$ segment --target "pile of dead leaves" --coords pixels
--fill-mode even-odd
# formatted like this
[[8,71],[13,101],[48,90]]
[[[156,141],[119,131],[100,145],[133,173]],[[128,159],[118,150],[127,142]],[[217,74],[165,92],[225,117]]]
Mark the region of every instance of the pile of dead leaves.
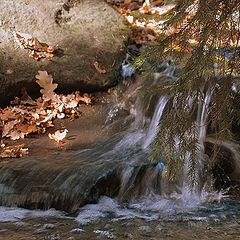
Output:
[[[53,78],[45,71],[38,71],[38,75],[36,75],[37,83],[41,88],[42,96],[35,100],[34,100],[27,94],[26,90],[22,90],[22,98],[15,97],[10,106],[0,110],[0,131],[2,138],[9,138],[12,140],[22,139],[32,133],[45,133],[46,129],[54,126],[53,120],[57,118],[69,118],[73,120],[79,117],[80,112],[77,110],[80,103],[91,104],[91,98],[85,93],[82,97],[79,92],[75,92],[66,96],[61,94],[59,95],[54,92],[58,85],[53,82]],[[19,155],[19,148],[15,151],[6,150],[3,146],[1,151],[6,153],[0,155],[1,158],[9,153],[9,157],[15,156]],[[66,136],[66,134],[58,135],[54,138],[54,133],[50,138],[58,142],[62,140],[62,136]],[[14,156],[13,152],[17,153]]]
[[111,4],[125,17],[129,24],[132,29],[133,34],[132,39],[136,44],[143,44],[151,42],[158,39],[161,34],[165,34],[165,30],[163,29],[163,25],[165,21],[161,17],[176,5],[172,4],[164,5],[164,0],[132,0],[107,0],[107,2]]
[[49,45],[45,43],[41,43],[37,38],[32,36],[28,34],[17,32],[16,31],[15,36],[16,41],[20,46],[22,48],[31,50],[31,52],[29,56],[33,58],[35,60],[39,60],[43,58],[47,58],[48,60],[52,60],[55,51],[56,52],[59,48],[59,46],[57,45]]

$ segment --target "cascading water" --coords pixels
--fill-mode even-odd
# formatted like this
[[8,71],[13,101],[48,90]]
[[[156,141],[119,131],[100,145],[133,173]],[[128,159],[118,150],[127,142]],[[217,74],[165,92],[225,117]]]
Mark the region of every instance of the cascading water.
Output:
[[[213,200],[218,202],[222,197],[220,193],[201,191],[191,191],[188,186],[188,159],[186,155],[185,169],[179,175],[180,180],[175,182],[170,181],[164,176],[165,166],[164,157],[162,156],[152,162],[148,160],[151,150],[151,145],[161,127],[161,121],[168,105],[172,103],[171,95],[150,94],[146,96],[138,92],[146,87],[143,82],[135,82],[117,99],[117,103],[108,108],[108,115],[104,116],[103,124],[107,131],[112,128],[116,129],[110,137],[81,148],[70,149],[68,152],[54,155],[52,161],[56,170],[53,175],[49,176],[49,158],[41,157],[37,165],[36,160],[27,162],[24,169],[31,169],[19,180],[18,171],[22,164],[21,160],[16,163],[16,170],[8,170],[8,166],[1,169],[0,178],[0,201],[4,204],[10,206],[28,206],[29,202],[35,204],[36,208],[40,207],[46,209],[51,207],[72,212],[78,212],[77,220],[81,225],[110,216],[113,221],[136,218],[145,220],[174,219],[180,220],[184,217],[188,219],[206,219],[202,212],[210,210],[205,205]],[[201,161],[204,153],[204,144],[206,133],[208,110],[213,90],[209,89],[198,103],[198,115],[195,123],[198,127],[199,145],[199,158]],[[160,81],[173,80],[174,68],[164,68],[163,72],[156,74],[148,79],[147,86],[157,87]],[[201,176],[202,166],[200,161],[199,167],[198,183],[202,181]],[[24,181],[27,187],[21,185],[17,185],[20,181]],[[34,183],[27,180],[34,175]],[[194,102],[189,98],[189,105]],[[199,208],[200,212],[195,213]],[[238,154],[233,155],[237,158]],[[39,188],[34,189],[35,185]]]
[[[97,205],[89,205],[85,206],[77,218],[80,223],[85,224],[93,219],[97,219],[110,214],[114,216],[114,221],[132,218],[140,218],[148,220],[155,220],[161,218],[167,217],[180,212],[191,211],[199,208],[202,204],[212,200],[219,201],[222,197],[221,193],[217,193],[213,192],[209,193],[205,191],[200,192],[198,187],[195,191],[189,188],[188,181],[188,170],[183,170],[181,177],[182,181],[180,184],[169,182],[163,175],[164,163],[158,160],[152,163],[148,161],[148,155],[151,151],[150,147],[155,138],[158,131],[161,131],[161,118],[163,114],[169,98],[166,96],[157,96],[158,100],[154,110],[150,118],[151,122],[146,119],[146,113],[148,109],[144,109],[145,113],[141,112],[131,111],[135,120],[130,126],[128,130],[124,133],[122,138],[117,141],[111,152],[107,153],[108,154],[122,160],[126,163],[121,172],[121,180],[120,189],[115,200],[105,197],[101,198]],[[205,95],[203,101],[199,101],[199,113],[196,121],[199,131],[199,143],[200,147],[199,154],[200,161],[204,152],[204,143],[206,135],[207,119],[208,110],[213,90],[209,89]],[[165,69],[164,75],[170,77],[169,72]],[[185,167],[188,168],[188,159],[186,155]],[[140,124],[138,117],[139,115],[144,118]],[[200,164],[196,171],[202,171]],[[201,181],[199,172],[197,181]],[[143,108],[138,107],[138,111],[143,111]],[[152,101],[152,96],[150,96],[148,101]],[[154,78],[154,84],[158,83]],[[136,101],[138,105],[142,101]],[[151,106],[148,102],[145,106]],[[125,104],[120,105],[125,107]]]
[[[115,146],[113,152],[121,152],[120,156],[128,162],[127,166],[123,168],[121,176],[121,187],[117,198],[122,201],[134,201],[139,198],[143,198],[147,199],[158,194],[158,199],[159,201],[163,200],[169,202],[173,199],[177,200],[174,204],[177,202],[183,207],[189,205],[189,202],[193,202],[197,204],[204,202],[209,195],[204,191],[201,195],[199,188],[196,192],[191,190],[188,185],[188,159],[186,155],[185,170],[180,174],[181,182],[177,184],[169,182],[163,175],[164,165],[162,161],[157,160],[150,164],[147,159],[151,149],[150,147],[158,132],[161,131],[161,119],[168,101],[169,97],[165,95],[163,96],[156,95],[158,98],[155,108],[151,116],[149,117],[150,121],[146,118],[146,113],[151,104],[153,96],[149,96],[145,105],[147,108],[140,108],[130,111],[135,119],[126,133],[125,132],[123,137]],[[201,159],[204,152],[204,140],[206,136],[206,125],[208,108],[211,98],[212,91],[210,88],[207,92],[203,101],[199,101],[199,116],[196,122],[199,129],[199,144],[200,146],[199,159]],[[155,76],[152,83],[148,82],[149,85],[157,87],[158,81],[161,81],[161,77],[168,77],[170,82],[173,77],[174,69],[165,67],[163,72],[159,73],[157,77]],[[137,97],[136,104],[141,105],[141,101]],[[139,121],[139,115],[142,116],[142,121]],[[201,171],[199,163],[197,171]],[[127,103],[121,103],[122,108]],[[198,177],[200,178],[196,181],[201,181],[199,172]],[[129,153],[131,157],[128,156]]]
[[158,131],[158,129],[161,117],[163,113],[165,107],[167,103],[167,99],[168,100],[166,96],[161,96],[159,99],[158,103],[150,124],[143,144],[143,149],[144,149],[148,148],[155,138]]

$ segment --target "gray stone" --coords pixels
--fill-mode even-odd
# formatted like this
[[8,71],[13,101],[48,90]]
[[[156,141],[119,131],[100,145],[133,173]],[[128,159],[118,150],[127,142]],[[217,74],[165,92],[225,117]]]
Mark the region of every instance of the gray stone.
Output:
[[[31,0],[0,0],[0,6],[1,12],[0,27],[0,102],[9,100],[15,95],[19,94],[21,87],[24,87],[33,94],[40,92],[35,82],[35,76],[38,70],[46,70],[54,76],[54,80],[59,84],[58,89],[68,91],[76,90],[85,91],[89,91],[106,89],[116,84],[118,72],[123,56],[126,42],[128,38],[129,31],[124,19],[110,6],[102,0],[95,1],[89,0],[43,0],[39,1]],[[23,32],[37,37],[40,42],[44,42],[50,45],[59,44],[60,50],[51,62],[46,59],[36,61],[29,57],[29,50],[19,48],[17,44],[14,40],[14,32]],[[93,66],[96,60],[101,68],[106,70],[107,74],[102,74]]]

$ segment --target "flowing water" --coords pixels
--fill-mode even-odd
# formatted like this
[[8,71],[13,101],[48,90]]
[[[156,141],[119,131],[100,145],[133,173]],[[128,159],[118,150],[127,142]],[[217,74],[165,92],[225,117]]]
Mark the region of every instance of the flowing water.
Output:
[[[60,185],[60,190],[66,193],[73,192],[79,192],[83,195],[93,195],[91,201],[80,208],[75,215],[53,210],[43,211],[34,211],[17,208],[0,208],[0,223],[8,229],[16,229],[11,224],[6,226],[2,223],[29,223],[23,239],[93,239],[100,238],[135,239],[193,239],[195,235],[189,233],[191,227],[199,235],[199,239],[218,239],[216,231],[216,237],[211,231],[211,238],[207,238],[201,231],[205,231],[215,228],[219,230],[219,239],[232,239],[223,233],[224,223],[232,231],[230,235],[235,239],[239,239],[238,231],[234,232],[240,222],[240,202],[227,200],[221,192],[196,191],[191,191],[186,183],[188,171],[183,171],[181,178],[185,183],[168,181],[163,174],[165,168],[164,159],[160,158],[150,163],[148,159],[152,144],[158,131],[161,131],[161,119],[169,100],[168,96],[151,95],[146,98],[138,94],[141,85],[126,92],[124,97],[109,109],[109,113],[105,120],[106,125],[114,123],[123,109],[128,109],[127,121],[123,117],[119,124],[126,125],[114,134],[110,138],[93,144],[89,144],[87,148],[71,151],[70,156],[75,165],[70,171],[65,170],[52,181],[49,177],[48,182]],[[206,93],[199,107],[197,123],[199,131],[200,157],[205,152],[204,143],[206,137],[207,111],[211,100],[212,90],[210,89]],[[40,219],[44,219],[44,222],[54,222],[64,238],[57,238],[50,234],[53,228],[47,228],[36,236],[31,232],[43,224]],[[71,238],[72,230],[67,229],[68,224],[73,227],[80,226],[78,233]],[[0,239],[10,239],[8,233],[0,230]],[[163,74],[171,80],[173,72],[165,69]],[[161,78],[154,78],[152,83],[154,87]],[[64,231],[68,231],[68,235],[64,236]],[[80,166],[77,159],[81,159]],[[101,185],[105,185],[102,191]],[[168,232],[172,229],[172,235]],[[7,194],[5,190],[2,195]],[[199,177],[198,181],[203,181]],[[76,200],[72,200],[75,205]],[[16,235],[13,239],[18,239]],[[58,225],[61,221],[62,225]]]

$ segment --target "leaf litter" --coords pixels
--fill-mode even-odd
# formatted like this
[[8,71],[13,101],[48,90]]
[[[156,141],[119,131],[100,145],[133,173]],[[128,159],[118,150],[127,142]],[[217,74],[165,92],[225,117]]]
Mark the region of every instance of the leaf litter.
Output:
[[166,22],[166,18],[165,14],[174,8],[176,4],[165,4],[163,0],[143,0],[139,1],[131,0],[107,0],[107,2],[117,9],[126,19],[128,23],[132,30],[133,34],[131,40],[137,44],[144,44],[153,42],[162,38],[166,36],[169,30],[166,30],[164,23]]
[[37,38],[29,34],[19,32],[15,32],[14,34],[16,42],[20,45],[21,48],[27,49],[31,50],[31,51],[29,56],[38,61],[39,60],[43,58],[47,58],[48,60],[52,60],[55,51],[56,52],[59,48],[59,46],[57,45],[49,45],[45,43],[40,42]]
[[[45,133],[49,127],[50,128],[54,126],[53,120],[59,118],[59,119],[68,118],[71,120],[78,118],[80,114],[78,108],[81,103],[91,104],[91,96],[87,94],[82,95],[77,91],[71,94],[65,95],[61,94],[57,94],[54,92],[59,84],[53,83],[53,77],[45,71],[38,71],[36,83],[41,87],[40,93],[41,91],[42,96],[34,100],[30,97],[25,89],[22,89],[22,98],[15,97],[10,106],[0,110],[0,132],[2,139],[7,138],[14,140],[23,139],[28,135],[33,133],[38,134]],[[11,157],[21,157],[27,154],[28,152],[24,145],[18,145],[6,146],[3,142],[0,146],[0,158]],[[66,129],[62,131],[59,130],[52,134],[49,134],[49,138],[57,142],[58,143],[63,142],[68,130]]]

